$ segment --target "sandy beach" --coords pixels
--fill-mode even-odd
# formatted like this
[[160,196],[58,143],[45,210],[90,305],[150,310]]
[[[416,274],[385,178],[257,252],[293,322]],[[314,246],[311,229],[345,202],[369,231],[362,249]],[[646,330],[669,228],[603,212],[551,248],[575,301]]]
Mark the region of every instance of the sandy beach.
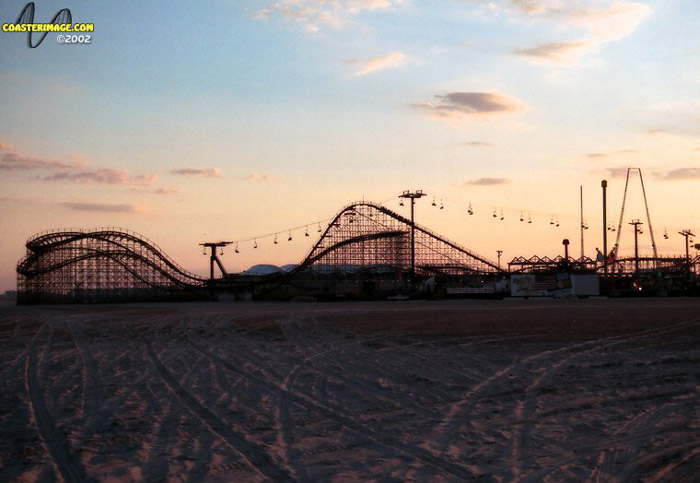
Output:
[[202,303],[89,306],[0,306],[1,376],[0,409],[0,479],[28,481],[81,480],[120,481],[144,480],[233,481],[467,481],[692,481],[700,471],[700,299],[653,299],[523,300],[312,304]]

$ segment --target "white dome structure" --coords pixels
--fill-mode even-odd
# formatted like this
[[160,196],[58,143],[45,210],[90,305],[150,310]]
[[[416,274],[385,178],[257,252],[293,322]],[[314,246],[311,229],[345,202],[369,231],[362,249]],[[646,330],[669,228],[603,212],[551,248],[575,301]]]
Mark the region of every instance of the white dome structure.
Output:
[[282,273],[283,269],[278,266],[270,264],[258,264],[251,267],[247,270],[242,273],[242,275],[259,276],[269,275],[277,273]]

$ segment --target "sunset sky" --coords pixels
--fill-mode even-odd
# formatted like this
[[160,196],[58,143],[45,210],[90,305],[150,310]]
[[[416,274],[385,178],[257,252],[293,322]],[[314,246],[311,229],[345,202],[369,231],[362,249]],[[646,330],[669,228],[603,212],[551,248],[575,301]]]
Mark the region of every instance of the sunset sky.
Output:
[[[240,255],[228,249],[223,262],[234,272],[262,262],[282,264],[302,261],[314,239],[302,236],[308,223],[313,230],[350,202],[362,199],[381,202],[407,216],[396,196],[406,189],[422,189],[430,195],[417,205],[417,222],[493,260],[500,248],[505,262],[518,255],[560,255],[562,238],[571,238],[573,255],[579,256],[579,186],[583,184],[587,256],[602,244],[600,180],[608,179],[609,221],[618,223],[627,166],[642,168],[657,245],[663,255],[683,252],[682,228],[699,232],[700,164],[700,4],[695,0],[622,1],[494,0],[344,0],[110,2],[55,0],[36,2],[35,22],[48,22],[60,8],[70,8],[74,22],[95,23],[91,45],[59,44],[53,32],[35,50],[27,47],[27,34],[0,32],[0,291],[16,288],[15,264],[24,254],[25,239],[50,228],[116,226],[132,229],[150,238],[187,269],[204,275],[209,265],[197,244],[204,241],[259,239],[257,251],[250,242],[239,242]],[[631,218],[647,221],[637,176],[628,195],[621,252],[632,252]],[[10,0],[0,3],[2,23],[14,23],[26,2]],[[647,229],[641,252],[651,253]],[[280,232],[279,246],[263,235]],[[301,226],[291,242],[287,242],[288,229]],[[534,223],[519,222],[521,213]],[[476,215],[466,215],[470,202]]]

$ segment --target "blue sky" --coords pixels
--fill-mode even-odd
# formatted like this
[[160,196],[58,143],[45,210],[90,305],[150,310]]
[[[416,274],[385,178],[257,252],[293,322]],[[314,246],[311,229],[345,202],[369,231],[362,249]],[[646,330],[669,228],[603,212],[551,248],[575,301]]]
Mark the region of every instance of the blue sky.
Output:
[[[52,33],[36,50],[26,47],[26,34],[0,33],[0,151],[1,290],[14,286],[14,263],[23,255],[23,241],[37,231],[65,226],[123,226],[146,234],[190,270],[207,271],[196,244],[209,238],[246,239],[329,218],[346,203],[365,197],[399,210],[395,196],[405,189],[421,188],[445,202],[446,210],[432,211],[426,202],[419,222],[488,257],[503,248],[506,256],[559,253],[563,236],[578,239],[578,187],[583,184],[588,224],[600,225],[600,179],[610,179],[611,219],[619,213],[626,166],[636,166],[644,172],[656,232],[699,229],[694,209],[700,178],[700,62],[696,54],[700,49],[700,5],[691,1],[525,0],[420,2],[413,0],[312,0],[170,2],[83,2],[37,1],[35,21],[47,21],[61,8],[70,8],[74,21],[96,24],[91,45],[60,45]],[[311,246],[295,243],[226,259],[232,270],[242,270],[257,262],[287,263],[300,260]],[[25,3],[7,0],[0,7],[2,22],[14,22]],[[516,221],[521,211],[535,214],[540,226],[529,231]],[[662,252],[680,253],[682,239],[656,240]],[[645,218],[640,197],[631,192],[630,216]],[[589,230],[586,254],[592,254],[602,234]],[[490,215],[494,208],[512,216],[495,226]],[[562,220],[561,232],[552,232],[548,222],[553,215]],[[463,216],[470,202],[484,218]]]

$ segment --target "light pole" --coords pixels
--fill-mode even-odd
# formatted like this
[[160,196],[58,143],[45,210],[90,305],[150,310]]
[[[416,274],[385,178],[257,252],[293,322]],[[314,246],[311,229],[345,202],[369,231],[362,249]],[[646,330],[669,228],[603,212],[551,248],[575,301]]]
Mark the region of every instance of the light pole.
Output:
[[414,212],[415,200],[428,195],[421,190],[417,190],[413,192],[406,190],[398,198],[403,198],[410,199],[411,211],[411,270],[410,274],[411,284],[412,291],[415,280],[415,231]]
[[607,247],[607,201],[606,199],[607,181],[602,179],[601,183],[603,198],[602,197],[603,207],[603,255],[604,255],[603,259],[604,275],[607,276],[608,271],[607,260],[608,256]]
[[501,250],[497,250],[498,266],[499,271],[501,268],[501,257],[503,253],[503,251]]

